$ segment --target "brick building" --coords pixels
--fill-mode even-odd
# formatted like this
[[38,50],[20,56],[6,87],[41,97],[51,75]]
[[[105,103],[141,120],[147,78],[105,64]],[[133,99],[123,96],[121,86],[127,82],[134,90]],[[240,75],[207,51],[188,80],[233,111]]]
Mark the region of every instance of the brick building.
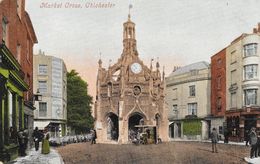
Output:
[[218,130],[220,134],[224,134],[224,129],[223,124],[225,120],[224,118],[226,109],[226,48],[224,48],[224,49],[217,53],[211,57],[211,112],[210,123],[210,127],[214,127]]
[[[1,23],[0,32],[0,43],[1,47],[0,52],[0,77],[1,81],[0,90],[0,102],[3,104],[0,104],[0,117],[2,117],[0,124],[0,160],[6,161],[15,158],[18,153],[18,145],[16,135],[12,135],[20,129],[24,128],[28,129],[30,137],[33,129],[33,79],[33,45],[38,42],[34,31],[32,23],[28,14],[25,10],[25,0],[4,0],[0,2],[0,19]],[[9,131],[13,129],[13,133]]]

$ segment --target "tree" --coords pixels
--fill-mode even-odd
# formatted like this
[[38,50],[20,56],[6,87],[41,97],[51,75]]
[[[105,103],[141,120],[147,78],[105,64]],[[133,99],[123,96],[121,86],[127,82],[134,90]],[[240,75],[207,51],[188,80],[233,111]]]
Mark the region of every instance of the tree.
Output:
[[82,132],[84,133],[88,131],[89,131],[89,129],[93,127],[94,120],[91,114],[91,105],[93,104],[92,99],[93,99],[88,93],[88,89],[87,91],[88,84],[83,80],[81,78],[75,70],[71,70],[71,71],[67,73],[67,107],[68,111],[67,115],[68,125],[69,126],[74,130],[75,130],[76,135]]

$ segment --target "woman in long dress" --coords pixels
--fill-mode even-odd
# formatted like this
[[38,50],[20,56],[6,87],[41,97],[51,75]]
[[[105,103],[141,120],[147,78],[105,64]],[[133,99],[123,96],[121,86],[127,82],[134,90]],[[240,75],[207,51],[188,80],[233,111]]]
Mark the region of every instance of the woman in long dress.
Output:
[[42,142],[42,154],[49,154],[50,152],[49,137],[49,133],[47,133]]

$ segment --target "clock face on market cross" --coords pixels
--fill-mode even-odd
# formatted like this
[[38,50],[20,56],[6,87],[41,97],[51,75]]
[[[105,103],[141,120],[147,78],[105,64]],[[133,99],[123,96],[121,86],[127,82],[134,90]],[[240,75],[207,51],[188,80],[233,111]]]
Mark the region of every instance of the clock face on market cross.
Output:
[[142,70],[142,66],[138,63],[137,62],[133,63],[130,67],[132,72],[136,74],[140,73]]

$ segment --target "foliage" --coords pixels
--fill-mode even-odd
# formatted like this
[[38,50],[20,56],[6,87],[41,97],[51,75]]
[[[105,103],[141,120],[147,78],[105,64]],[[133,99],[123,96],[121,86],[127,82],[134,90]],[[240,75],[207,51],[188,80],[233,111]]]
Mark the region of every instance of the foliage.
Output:
[[186,135],[199,135],[201,134],[202,126],[201,120],[197,119],[186,119],[188,120],[184,120],[183,123],[183,134]]
[[94,126],[93,125],[94,120],[91,114],[91,105],[93,104],[92,99],[92,98],[88,93],[88,89],[87,91],[88,84],[84,81],[81,78],[75,70],[71,70],[71,71],[67,73],[67,102],[68,116],[67,114],[68,122],[68,126],[75,130],[76,134],[83,132],[83,133],[87,131]]

